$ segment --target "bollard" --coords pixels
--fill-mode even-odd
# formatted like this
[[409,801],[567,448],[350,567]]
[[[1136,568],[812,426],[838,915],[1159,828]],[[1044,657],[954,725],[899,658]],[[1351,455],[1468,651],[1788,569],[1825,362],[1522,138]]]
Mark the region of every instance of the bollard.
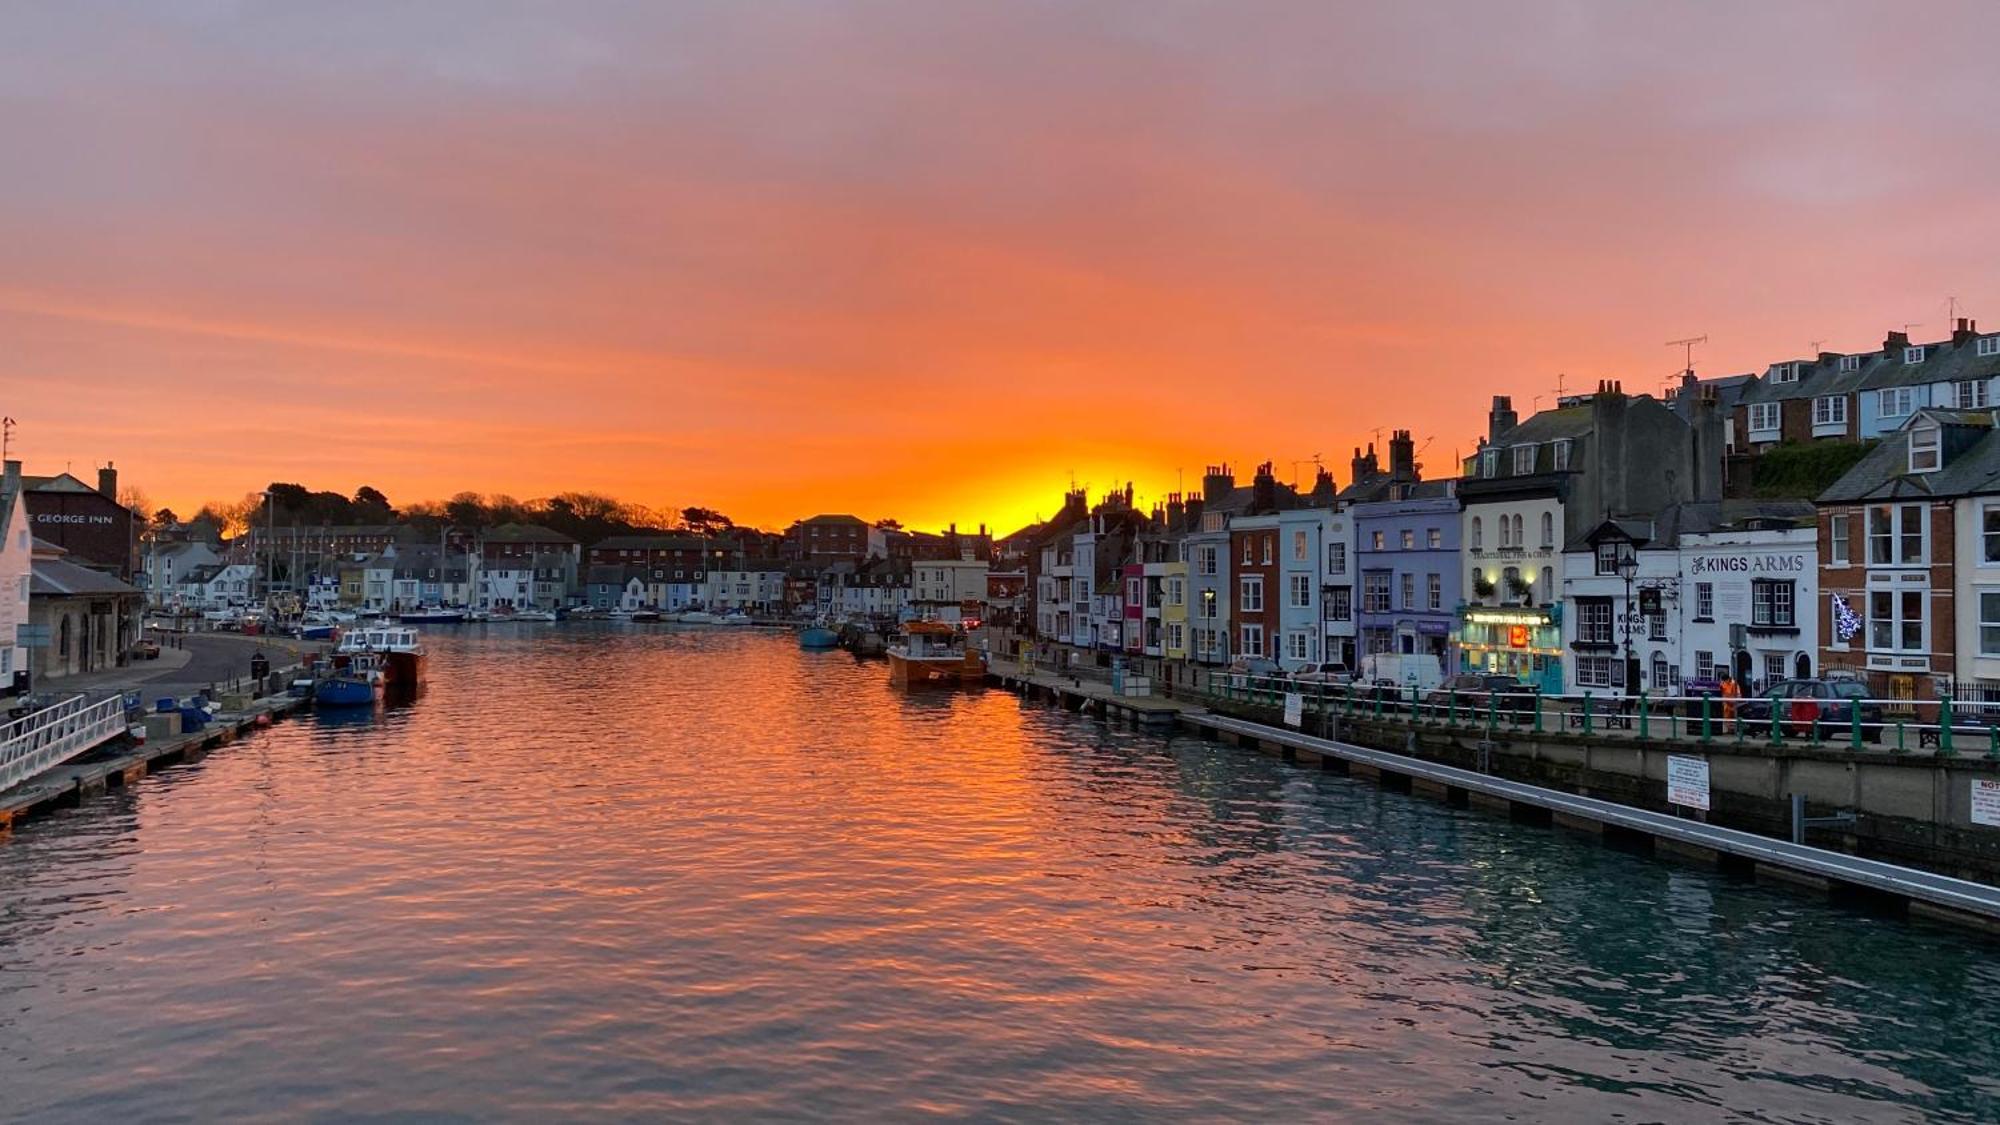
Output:
[[1941,697],[1938,755],[1942,757],[1956,757],[1953,741],[1953,699],[1948,694]]
[[1458,694],[1456,690],[1451,690],[1448,695],[1447,720],[1448,724],[1455,727],[1458,722]]
[[1860,751],[1863,747],[1863,733],[1861,719],[1861,705],[1858,699],[1850,700],[1850,740],[1851,750]]
[[1543,699],[1541,690],[1537,688],[1534,694],[1534,714],[1533,723],[1535,732],[1540,734],[1543,730],[1543,711],[1542,707]]
[[1896,722],[1896,745],[1894,749],[1894,753],[1901,754],[1906,752],[1905,739],[1905,720],[1899,717]]
[[1586,736],[1594,731],[1593,696],[1587,690],[1584,694],[1583,707],[1583,731]]
[[1495,733],[1497,722],[1497,699],[1495,693],[1489,690],[1487,697],[1487,734],[1490,740]]
[[1782,725],[1778,695],[1774,692],[1770,699],[1770,745],[1775,746],[1782,746],[1783,740]]
[[2000,724],[1989,724],[1989,749],[1986,756],[1990,759],[2000,759]]
[[1638,700],[1639,736],[1642,740],[1649,738],[1650,729],[1649,716],[1649,698],[1646,692],[1642,691]]
[[1702,709],[1701,720],[1701,732],[1700,741],[1704,744],[1711,744],[1712,737],[1711,697],[1705,694],[1701,698]]

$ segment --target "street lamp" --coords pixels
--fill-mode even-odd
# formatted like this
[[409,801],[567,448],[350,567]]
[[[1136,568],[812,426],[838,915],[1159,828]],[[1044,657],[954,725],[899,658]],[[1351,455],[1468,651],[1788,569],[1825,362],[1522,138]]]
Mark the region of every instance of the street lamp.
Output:
[[1615,568],[1625,583],[1625,600],[1623,608],[1624,640],[1624,688],[1628,695],[1635,691],[1635,658],[1633,648],[1633,633],[1636,626],[1637,616],[1633,598],[1633,585],[1638,567],[1636,552],[1626,545],[1622,549]]

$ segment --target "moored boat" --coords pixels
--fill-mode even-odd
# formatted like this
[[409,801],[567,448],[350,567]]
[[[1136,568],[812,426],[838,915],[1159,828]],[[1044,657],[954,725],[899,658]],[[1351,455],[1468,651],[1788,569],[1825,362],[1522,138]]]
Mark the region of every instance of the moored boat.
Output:
[[451,609],[439,606],[419,608],[398,613],[397,620],[402,624],[458,624],[466,621],[466,611]]
[[965,687],[983,683],[985,667],[980,653],[966,646],[965,637],[952,627],[938,622],[919,621],[908,624],[903,637],[886,649],[892,685],[907,688],[926,686]]
[[358,652],[350,654],[347,665],[328,678],[319,682],[314,689],[314,701],[317,706],[341,708],[371,706],[385,696],[388,678],[383,657],[377,653]]
[[424,648],[417,629],[398,625],[369,625],[348,630],[342,636],[335,654],[336,665],[343,671],[360,663],[372,663],[364,658],[373,657],[380,668],[383,694],[405,697],[413,696],[422,689],[426,673]]
[[819,625],[811,625],[801,631],[798,640],[801,648],[813,650],[830,649],[837,647],[839,643],[839,634],[829,628]]
[[553,611],[532,609],[518,611],[503,619],[521,622],[553,622],[559,619]]
[[716,622],[717,618],[712,614],[706,611],[697,609],[684,612],[680,617],[680,622],[692,624],[711,624]]
[[716,620],[718,624],[729,626],[748,626],[754,624],[753,618],[739,609],[725,614]]

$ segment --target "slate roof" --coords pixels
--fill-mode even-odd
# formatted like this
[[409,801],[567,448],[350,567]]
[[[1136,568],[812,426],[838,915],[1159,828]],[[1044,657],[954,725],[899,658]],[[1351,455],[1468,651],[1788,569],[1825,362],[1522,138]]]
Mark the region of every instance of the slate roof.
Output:
[[592,544],[592,549],[693,550],[706,549],[708,541],[698,536],[682,535],[655,535],[633,534],[607,537]]
[[[1989,411],[1919,410],[1902,428],[1885,436],[1882,441],[1818,498],[1819,503],[1846,503],[1875,499],[1963,496],[2000,490],[2000,434]],[[1938,422],[1942,431],[1943,467],[1932,473],[1910,473],[1908,463],[1909,434],[1914,426],[1926,420]]]
[[42,558],[33,560],[30,587],[31,597],[115,596],[141,596],[138,589],[108,574],[57,558]]
[[482,539],[488,542],[511,542],[573,544],[575,540],[559,532],[542,526],[511,523],[487,530],[482,534]]

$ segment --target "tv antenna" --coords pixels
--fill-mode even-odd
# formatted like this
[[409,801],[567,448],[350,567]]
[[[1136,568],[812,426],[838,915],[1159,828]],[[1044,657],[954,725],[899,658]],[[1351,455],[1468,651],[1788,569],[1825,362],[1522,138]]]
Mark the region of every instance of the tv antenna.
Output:
[[11,442],[16,423],[12,417],[6,417],[0,420],[0,459],[6,458],[11,452]]
[[1684,348],[1685,368],[1685,373],[1692,374],[1694,369],[1692,354],[1693,347],[1698,344],[1706,344],[1710,338],[1705,334],[1700,336],[1679,339],[1666,342],[1665,346],[1673,347],[1678,346]]
[[1820,353],[1822,344],[1826,341],[1822,339],[1816,339],[1809,342],[1811,350],[1816,356]]
[[1554,390],[1555,397],[1559,406],[1562,398],[1565,392],[1565,386],[1566,374],[1559,372],[1556,386]]
[[1293,486],[1296,490],[1299,486],[1299,468],[1302,464],[1311,463],[1315,465],[1316,469],[1322,466],[1322,454],[1316,453],[1305,459],[1295,459],[1290,463],[1294,471]]

